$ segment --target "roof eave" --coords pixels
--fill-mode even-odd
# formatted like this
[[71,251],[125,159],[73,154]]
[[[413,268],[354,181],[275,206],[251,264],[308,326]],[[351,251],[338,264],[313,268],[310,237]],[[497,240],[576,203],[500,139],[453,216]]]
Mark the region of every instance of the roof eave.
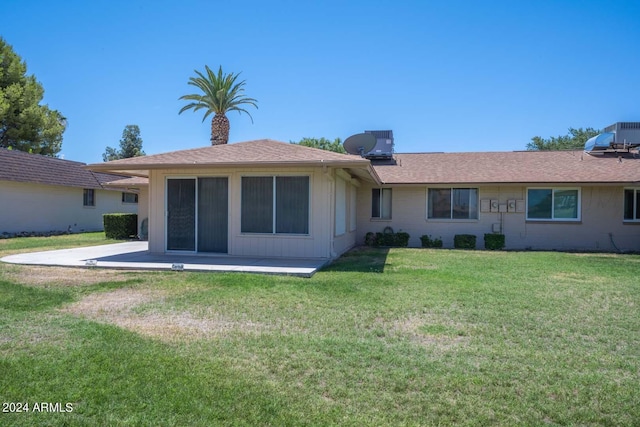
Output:
[[374,180],[377,185],[381,185],[384,184],[380,177],[377,173],[374,167],[369,163],[368,167],[367,165],[367,170]]
[[127,184],[125,183],[109,182],[111,183],[106,183],[104,184],[104,188],[113,189],[117,189],[143,187],[148,187],[149,183],[131,183]]
[[262,161],[240,162],[214,162],[200,163],[196,162],[190,163],[159,163],[137,164],[109,164],[109,162],[102,164],[93,164],[85,166],[87,169],[98,172],[120,172],[142,177],[142,175],[129,173],[132,171],[155,170],[164,169],[176,169],[185,168],[192,169],[196,168],[245,167],[295,167],[304,166],[319,167],[323,166],[332,167],[366,167],[370,164],[368,160],[310,160],[306,161]]

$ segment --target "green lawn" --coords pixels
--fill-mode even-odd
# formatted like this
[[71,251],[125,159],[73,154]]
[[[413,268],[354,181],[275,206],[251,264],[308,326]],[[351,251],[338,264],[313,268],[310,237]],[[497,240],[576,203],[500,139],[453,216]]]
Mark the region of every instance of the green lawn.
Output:
[[0,258],[10,254],[14,254],[24,252],[30,252],[61,249],[104,244],[117,243],[118,241],[106,239],[104,232],[94,232],[90,233],[72,234],[59,236],[45,237],[15,238],[9,239],[0,239]]
[[[637,425],[640,421],[640,279],[640,255],[462,251],[415,249],[361,249],[348,254],[310,279],[258,275],[169,272],[127,272],[0,265],[0,401],[11,402],[71,404],[72,412],[0,413],[0,425],[222,425],[271,426],[533,425]],[[0,243],[0,254],[75,244],[64,237],[32,243],[29,238]],[[102,243],[103,236],[86,237],[84,244]]]

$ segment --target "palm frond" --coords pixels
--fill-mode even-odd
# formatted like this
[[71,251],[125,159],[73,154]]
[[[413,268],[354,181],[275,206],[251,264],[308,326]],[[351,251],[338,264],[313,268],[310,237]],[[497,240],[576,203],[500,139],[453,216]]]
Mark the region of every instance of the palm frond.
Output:
[[217,115],[224,115],[229,111],[238,111],[239,114],[246,113],[250,118],[253,124],[253,119],[250,113],[241,106],[250,105],[257,109],[257,100],[244,95],[245,80],[237,81],[241,73],[235,74],[234,73],[224,74],[221,65],[216,73],[205,64],[205,73],[194,70],[196,76],[189,78],[188,84],[199,89],[200,93],[184,95],[179,98],[179,100],[192,101],[179,110],[179,114],[191,109],[195,112],[202,109],[205,110],[203,121],[212,114]]

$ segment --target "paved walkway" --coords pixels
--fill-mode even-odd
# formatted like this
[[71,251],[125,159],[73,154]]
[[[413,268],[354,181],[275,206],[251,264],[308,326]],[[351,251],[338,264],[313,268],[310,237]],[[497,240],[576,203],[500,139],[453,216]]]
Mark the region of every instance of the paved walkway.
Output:
[[163,270],[182,269],[186,271],[239,272],[286,275],[310,277],[321,267],[325,264],[327,260],[286,258],[242,257],[226,255],[153,254],[148,252],[148,243],[138,241],[97,246],[10,255],[5,257],[0,260],[7,263],[33,265],[80,267],[99,267],[121,269],[150,270]]

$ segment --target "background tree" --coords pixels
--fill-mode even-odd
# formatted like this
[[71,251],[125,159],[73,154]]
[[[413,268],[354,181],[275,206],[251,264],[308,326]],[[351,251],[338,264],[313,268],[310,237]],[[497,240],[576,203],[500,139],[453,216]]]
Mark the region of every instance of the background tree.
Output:
[[257,108],[257,100],[244,96],[245,80],[235,83],[240,74],[224,74],[220,65],[217,75],[205,64],[206,76],[196,70],[197,77],[190,77],[188,84],[195,86],[201,90],[203,94],[184,95],[178,99],[193,101],[182,108],[179,114],[189,109],[198,110],[205,109],[203,122],[210,114],[214,114],[211,123],[211,145],[228,144],[230,125],[226,114],[229,110],[248,114],[253,124],[253,118],[248,111],[240,106],[245,105],[251,105]]
[[550,137],[549,139],[545,139],[539,136],[535,136],[527,145],[527,150],[532,151],[555,150],[569,150],[582,149],[585,143],[588,139],[601,133],[601,131],[596,129],[591,128],[581,129],[569,128],[569,134],[556,137]]
[[42,86],[33,75],[26,76],[27,68],[25,62],[14,52],[12,46],[6,43],[4,39],[0,36],[0,147],[11,147],[17,150],[36,153],[55,157],[61,150],[62,136],[66,126],[66,119],[58,111],[49,109],[48,105],[40,105],[44,95],[44,90]]
[[111,147],[107,147],[105,152],[103,155],[103,161],[108,161],[146,155],[142,149],[142,139],[140,135],[140,128],[136,125],[128,125],[124,128],[120,142],[120,150],[117,150]]
[[304,138],[297,142],[291,141],[289,143],[315,148],[331,151],[339,153],[346,153],[340,138],[336,138],[333,142],[325,138]]

